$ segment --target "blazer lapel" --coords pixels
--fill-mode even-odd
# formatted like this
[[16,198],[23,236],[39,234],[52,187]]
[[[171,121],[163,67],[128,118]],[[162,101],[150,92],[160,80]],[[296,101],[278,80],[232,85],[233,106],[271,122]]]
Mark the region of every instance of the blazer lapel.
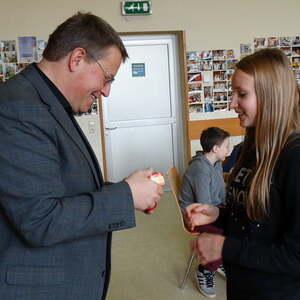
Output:
[[[66,112],[62,106],[58,101],[52,92],[49,88],[33,65],[30,65],[20,74],[27,78],[26,79],[30,81],[38,92],[40,96],[42,101],[49,106],[49,110],[52,115],[61,126],[64,131],[66,132],[76,145],[82,152],[87,160],[91,168],[97,184],[99,188],[103,181],[101,171],[97,172],[96,168],[100,171],[100,167],[98,164],[97,159],[95,159],[96,167],[90,155],[90,154],[83,141]],[[94,153],[91,147],[91,153]],[[88,146],[90,144],[87,142]]]

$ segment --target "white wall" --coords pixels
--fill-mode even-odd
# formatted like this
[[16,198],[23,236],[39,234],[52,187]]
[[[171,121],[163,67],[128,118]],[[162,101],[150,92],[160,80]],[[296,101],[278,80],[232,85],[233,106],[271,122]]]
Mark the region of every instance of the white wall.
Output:
[[153,14],[149,16],[126,17],[120,16],[120,0],[63,0],[40,1],[34,0],[11,0],[9,1],[1,1],[0,20],[0,37],[6,39],[19,35],[36,35],[42,38],[47,39],[49,33],[62,21],[78,10],[90,11],[102,17],[112,24],[117,31],[185,30],[187,35],[187,50],[199,49],[206,49],[231,48],[237,46],[241,43],[251,41],[254,37],[265,36],[292,35],[300,33],[299,22],[300,0],[294,0],[259,0],[245,1],[229,0],[225,1],[213,0],[206,1],[192,0],[152,0],[153,6]]

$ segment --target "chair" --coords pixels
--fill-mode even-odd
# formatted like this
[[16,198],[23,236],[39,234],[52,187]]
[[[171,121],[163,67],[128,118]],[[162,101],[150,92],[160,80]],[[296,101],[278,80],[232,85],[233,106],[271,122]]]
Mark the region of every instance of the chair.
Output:
[[223,177],[225,184],[225,186],[228,182],[229,176],[230,176],[230,172],[223,172]]
[[[191,231],[186,227],[182,213],[182,211],[179,205],[179,196],[181,185],[181,179],[176,167],[174,166],[168,170],[167,175],[167,176],[172,193],[176,202],[176,203],[179,213],[181,219],[182,227],[185,232],[191,236],[199,235],[199,232],[195,232]],[[185,273],[182,281],[180,285],[181,290],[185,287],[186,281],[190,272],[191,267],[195,256],[192,252],[185,272]]]

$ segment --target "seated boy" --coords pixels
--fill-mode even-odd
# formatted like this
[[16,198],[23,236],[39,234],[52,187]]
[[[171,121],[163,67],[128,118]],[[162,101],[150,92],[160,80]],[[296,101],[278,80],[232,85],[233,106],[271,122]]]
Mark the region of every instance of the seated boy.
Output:
[[[179,198],[179,203],[184,213],[186,207],[194,203],[204,203],[214,205],[218,205],[224,203],[225,199],[225,186],[223,178],[222,162],[226,157],[229,152],[229,133],[217,127],[210,127],[203,131],[200,138],[200,142],[203,149],[203,152],[197,154],[191,161],[183,177],[181,192]],[[215,297],[216,295],[214,284],[214,274],[222,262],[218,260],[218,262],[203,266],[199,265],[196,275],[197,283],[199,289],[202,294],[208,297]],[[200,232],[220,233],[220,230],[211,225],[206,225],[195,228]]]

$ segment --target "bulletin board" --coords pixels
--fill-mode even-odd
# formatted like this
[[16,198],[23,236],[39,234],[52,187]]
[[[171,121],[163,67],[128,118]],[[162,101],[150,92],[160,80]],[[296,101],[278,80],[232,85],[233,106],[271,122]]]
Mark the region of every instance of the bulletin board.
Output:
[[194,50],[186,52],[186,81],[187,87],[186,110],[188,113],[188,139],[191,140],[199,139],[201,133],[206,127],[216,126],[222,128],[230,133],[231,136],[240,136],[244,135],[244,129],[240,127],[238,119],[234,111],[230,111],[230,103],[233,92],[231,86],[231,78],[234,71],[235,65],[239,59],[254,52],[264,48],[278,48],[284,52],[289,59],[297,81],[300,86],[300,36],[289,36],[255,37],[252,42],[240,44],[238,49],[224,49]]

